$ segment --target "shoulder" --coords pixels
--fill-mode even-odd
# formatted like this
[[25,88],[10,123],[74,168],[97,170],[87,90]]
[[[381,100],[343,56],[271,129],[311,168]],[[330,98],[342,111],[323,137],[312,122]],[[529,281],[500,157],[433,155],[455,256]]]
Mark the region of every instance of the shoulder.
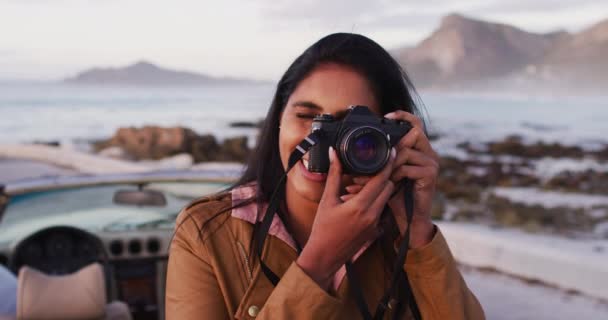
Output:
[[230,217],[232,206],[232,197],[230,192],[223,193],[200,197],[192,201],[182,209],[178,216],[177,215],[175,230],[177,234],[185,232],[191,236],[202,232],[211,228],[216,229],[220,223]]

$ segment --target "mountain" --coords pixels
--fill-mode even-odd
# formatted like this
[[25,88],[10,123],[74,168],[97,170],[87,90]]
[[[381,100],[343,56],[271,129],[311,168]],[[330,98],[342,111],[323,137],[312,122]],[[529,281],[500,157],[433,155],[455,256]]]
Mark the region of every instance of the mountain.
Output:
[[245,84],[256,83],[256,81],[246,79],[224,78],[213,77],[206,75],[197,73],[165,69],[146,61],[140,61],[123,68],[95,68],[84,71],[71,78],[65,79],[65,82],[77,84],[112,85],[156,85],[160,86],[167,85],[207,85],[230,84]]
[[592,26],[558,43],[546,56],[542,62],[535,66],[538,74],[540,74],[546,79],[566,78],[565,82],[572,85],[585,86],[590,86],[603,82],[605,90],[608,88],[608,50],[608,19]]
[[559,31],[548,33],[533,33],[508,25],[483,21],[456,14],[452,14],[443,18],[438,29],[414,47],[395,50],[392,54],[406,69],[418,86],[430,88],[467,88],[505,86],[519,86],[525,88],[536,84],[546,87],[556,84],[563,85],[582,84],[581,78],[593,78],[593,81],[584,81],[586,87],[590,85],[607,87],[602,83],[595,83],[600,79],[608,80],[608,36],[608,19],[576,34]]

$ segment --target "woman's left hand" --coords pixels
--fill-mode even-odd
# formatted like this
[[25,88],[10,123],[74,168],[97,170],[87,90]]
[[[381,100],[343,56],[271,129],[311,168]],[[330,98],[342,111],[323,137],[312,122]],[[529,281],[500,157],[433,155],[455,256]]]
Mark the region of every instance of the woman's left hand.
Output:
[[[429,141],[424,132],[422,121],[414,115],[405,111],[398,110],[384,116],[389,119],[408,121],[413,127],[399,142],[396,146],[397,154],[392,171],[391,180],[397,184],[405,177],[414,181],[413,191],[414,195],[414,209],[410,234],[410,248],[422,247],[432,240],[435,230],[431,218],[432,202],[439,170],[439,158],[437,154],[432,148]],[[405,195],[403,187],[389,200],[388,204],[398,225],[402,237],[407,227],[405,204]],[[346,187],[347,194],[341,197],[343,201],[347,201],[355,194],[359,192],[369,179],[368,177],[353,177],[354,184]]]

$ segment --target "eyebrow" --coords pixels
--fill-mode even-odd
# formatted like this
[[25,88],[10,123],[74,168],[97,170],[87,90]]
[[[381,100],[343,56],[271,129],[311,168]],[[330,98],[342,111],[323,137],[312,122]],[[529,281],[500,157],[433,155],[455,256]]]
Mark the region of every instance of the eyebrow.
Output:
[[292,104],[293,107],[302,107],[310,109],[313,109],[318,111],[322,111],[323,109],[323,108],[313,102],[309,101],[297,101]]
[[[302,107],[314,110],[319,112],[320,114],[323,110],[323,108],[313,102],[309,101],[297,101],[291,104],[294,107]],[[348,111],[349,110],[338,111],[334,116],[335,118],[340,119],[344,117]]]

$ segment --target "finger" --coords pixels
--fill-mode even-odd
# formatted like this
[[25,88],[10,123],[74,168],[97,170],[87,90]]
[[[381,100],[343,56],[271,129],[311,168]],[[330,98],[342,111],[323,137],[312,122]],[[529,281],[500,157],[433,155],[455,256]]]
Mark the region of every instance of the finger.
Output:
[[410,148],[405,148],[400,151],[398,151],[394,166],[396,168],[401,165],[410,164],[410,165],[429,166],[438,166],[437,161],[428,155],[420,151]]
[[[396,111],[386,114],[385,117],[386,118],[397,120],[407,121],[414,127],[407,133],[415,136],[412,141],[408,141],[406,146],[415,147],[429,154],[437,159],[436,154],[432,148],[428,139],[424,133],[424,124],[420,118],[413,114],[403,110],[396,110]],[[418,139],[423,137],[420,142]]]
[[396,156],[396,150],[391,148],[391,154],[388,162],[382,170],[377,174],[370,179],[368,183],[365,184],[360,192],[356,195],[354,199],[357,199],[356,205],[363,206],[368,206],[382,191],[387,181],[390,177],[392,173],[394,161]]
[[396,147],[398,152],[405,148],[411,148],[419,150],[427,154],[435,159],[438,159],[438,155],[433,149],[428,139],[424,133],[421,129],[415,127],[410,130],[405,136],[401,138]]
[[359,185],[364,185],[371,180],[371,177],[367,176],[358,176],[353,178],[353,182],[354,182]]
[[396,181],[403,180],[401,179],[407,178],[415,180],[426,178],[436,178],[439,170],[433,167],[428,167],[405,165],[403,165],[397,168],[396,168],[391,177],[391,180]]
[[345,202],[351,199],[356,195],[354,194],[348,194],[340,196],[340,199],[344,202]]
[[328,172],[325,186],[321,201],[326,202],[335,203],[339,202],[338,198],[340,194],[340,186],[342,170],[340,162],[337,158],[335,151],[331,146],[329,150],[330,167]]
[[359,192],[363,187],[362,185],[354,184],[355,185],[350,185],[344,188],[350,194],[355,194]]
[[389,113],[385,115],[385,118],[397,120],[407,121],[414,127],[416,127],[422,129],[424,128],[423,121],[422,123],[421,119],[413,114],[403,110],[396,110],[396,111]]
[[375,219],[379,219],[384,207],[395,189],[395,184],[389,180],[385,184],[383,189],[371,205],[368,210],[369,213],[375,215]]

